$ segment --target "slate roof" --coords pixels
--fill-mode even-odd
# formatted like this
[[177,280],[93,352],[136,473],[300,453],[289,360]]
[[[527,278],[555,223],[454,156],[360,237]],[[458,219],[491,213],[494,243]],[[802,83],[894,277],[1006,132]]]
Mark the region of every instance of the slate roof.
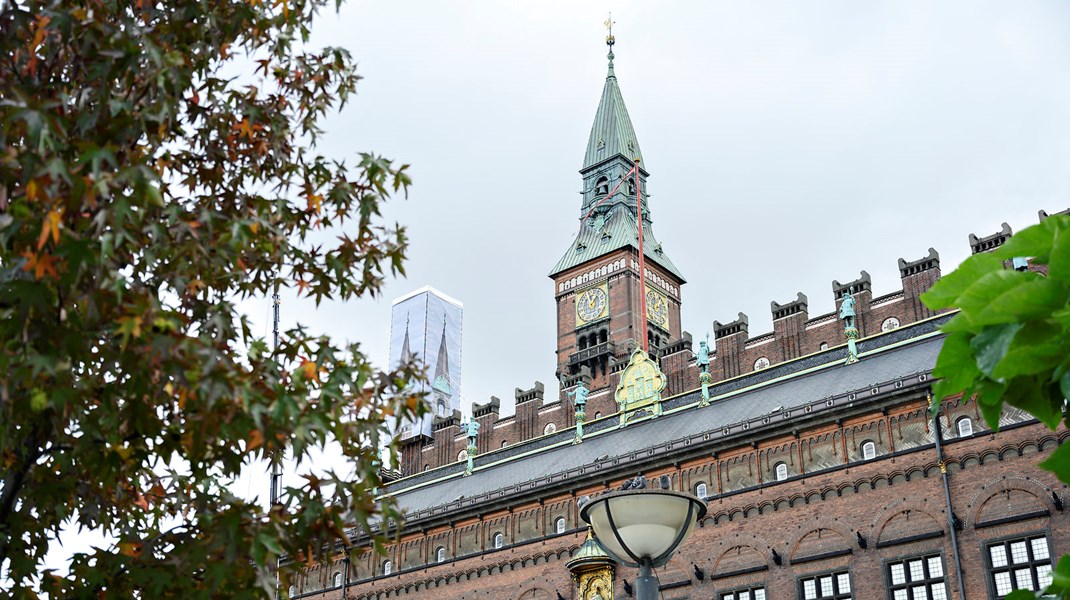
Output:
[[[638,248],[638,230],[636,217],[622,205],[617,205],[610,212],[607,219],[602,224],[590,219],[581,225],[576,238],[562,257],[553,268],[550,274],[552,276],[618,249],[628,247]],[[646,257],[661,266],[684,282],[687,282],[677,268],[662,250],[661,245],[654,236],[651,223],[644,223],[644,253]]]
[[[692,404],[687,408],[617,430],[613,418],[592,423],[594,431],[579,445],[568,444],[572,431],[561,431],[552,440],[563,445],[538,449],[530,455],[506,460],[489,453],[471,476],[462,477],[439,470],[440,481],[429,481],[422,477],[404,479],[391,486],[391,491],[407,514],[417,513],[464,498],[471,498],[494,492],[516,489],[522,484],[554,474],[596,465],[610,457],[629,456],[690,436],[709,434],[711,439],[728,433],[724,428],[743,423],[818,402],[836,395],[927,372],[934,367],[944,336],[931,333],[944,317],[909,327],[917,337],[904,342],[891,335],[882,340],[888,345],[875,349],[854,365],[843,365],[843,349],[825,351],[825,366],[819,366],[756,383],[747,377],[723,382],[732,386],[714,388],[712,405],[697,407],[698,392],[671,399],[666,405],[667,409]],[[775,374],[760,372],[754,376]],[[599,430],[609,430],[597,436]]]

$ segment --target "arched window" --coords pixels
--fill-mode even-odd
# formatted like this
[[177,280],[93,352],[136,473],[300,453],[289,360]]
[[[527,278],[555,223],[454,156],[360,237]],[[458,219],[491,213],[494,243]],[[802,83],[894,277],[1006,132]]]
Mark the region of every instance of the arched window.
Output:
[[775,465],[775,475],[776,481],[781,481],[785,480],[788,476],[788,468],[786,463],[780,462]]
[[460,450],[457,456],[457,460],[460,461],[465,461],[467,457],[467,450]]
[[423,471],[425,471],[429,470],[430,466],[430,465],[425,463],[425,464],[423,467]]
[[968,417],[961,417],[956,422],[958,437],[965,437],[973,434],[972,420]]
[[707,494],[707,487],[706,483],[702,482],[697,485],[695,489],[695,495],[701,498],[705,498]]
[[599,339],[600,343],[605,343],[608,339],[608,334],[606,330],[601,330],[599,334]]
[[600,411],[595,413],[595,419],[601,418],[601,414]]
[[338,587],[342,585],[342,575],[340,572],[336,572],[333,576],[333,585],[334,587]]
[[587,340],[586,336],[581,336],[579,339],[578,348],[579,350],[583,350],[587,348]]
[[598,179],[595,185],[595,192],[597,199],[601,199],[609,193],[608,184],[608,179],[603,176]]
[[383,562],[382,569],[383,575],[390,575],[392,572],[392,563],[389,559]]
[[508,444],[507,440],[503,440],[501,444],[501,448],[505,448]]
[[296,595],[296,591],[295,586],[290,586],[288,589],[288,595],[291,599],[292,598]]
[[822,342],[819,347],[819,350],[823,351],[828,349],[829,348],[828,343]]
[[445,562],[446,558],[446,551],[444,547],[441,546],[436,549],[436,562],[440,563]]
[[502,533],[499,532],[494,534],[493,539],[493,546],[495,549],[499,549],[503,547],[504,543],[504,537]]
[[564,533],[566,528],[566,522],[564,518],[559,517],[555,520],[554,525],[554,531],[559,534]]
[[864,441],[861,446],[861,452],[863,460],[868,460],[872,459],[876,457],[876,444],[872,441]]
[[552,433],[556,432],[556,425],[553,423],[549,423],[545,426],[544,431],[544,435],[552,434]]

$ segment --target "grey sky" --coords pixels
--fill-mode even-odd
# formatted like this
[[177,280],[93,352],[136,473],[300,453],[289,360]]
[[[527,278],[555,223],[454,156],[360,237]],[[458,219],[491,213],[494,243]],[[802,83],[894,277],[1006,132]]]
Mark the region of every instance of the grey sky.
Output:
[[873,277],[875,295],[898,289],[897,258],[916,259],[937,248],[945,273],[968,255],[967,235],[995,233],[1006,220],[1016,231],[1035,222],[1037,210],[1058,211],[1070,206],[1070,7],[1066,2],[845,2],[353,2],[315,27],[315,43],[344,45],[358,58],[364,81],[358,97],[330,122],[325,151],[342,158],[367,149],[411,164],[414,183],[409,200],[395,202],[386,215],[408,226],[412,242],[407,279],[391,283],[384,299],[320,306],[283,297],[283,325],[296,321],[361,344],[378,363],[386,365],[391,299],[427,283],[464,302],[463,395],[480,403],[495,394],[511,404],[513,389],[541,380],[554,390],[555,310],[548,272],[577,232],[581,160],[606,72],[603,20],[611,8],[616,22],[616,72],[649,169],[652,213],[658,239],[689,282],[683,289],[683,328],[698,337],[742,311],[750,315],[752,336],[771,330],[770,300],[791,301],[799,290],[810,296],[810,315],[832,311],[831,280],[848,281],[865,268]]

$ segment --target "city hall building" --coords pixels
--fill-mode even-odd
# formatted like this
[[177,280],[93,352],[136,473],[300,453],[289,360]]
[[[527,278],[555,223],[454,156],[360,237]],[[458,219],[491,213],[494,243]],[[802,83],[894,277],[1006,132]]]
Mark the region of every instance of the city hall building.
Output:
[[[771,305],[774,331],[751,334],[746,314],[716,327],[707,348],[680,329],[685,278],[670,259],[671,237],[656,236],[646,188],[648,172],[613,69],[613,54],[580,170],[584,189],[578,234],[550,271],[557,314],[557,374],[563,384],[560,398],[547,398],[539,381],[515,392],[515,415],[500,416],[498,398],[473,407],[474,450],[469,452],[471,428],[456,411],[436,416],[428,429],[416,429],[404,441],[401,466],[386,488],[408,515],[384,557],[361,545],[335,548],[335,560],[308,569],[290,589],[292,598],[403,599],[608,600],[632,597],[635,570],[614,565],[593,541],[578,514],[577,499],[613,490],[640,474],[652,482],[666,475],[674,488],[705,499],[708,513],[670,562],[658,572],[663,599],[931,600],[1000,598],[1016,587],[1042,589],[1059,554],[1070,552],[1069,492],[1036,464],[1068,435],[1050,431],[1022,411],[1007,410],[995,435],[969,400],[944,402],[934,417],[929,409],[932,371],[944,337],[938,329],[951,315],[931,312],[918,298],[941,276],[937,251],[899,261],[900,290],[874,298],[869,275],[830,286],[836,312],[810,316],[806,296]],[[996,234],[969,238],[973,253],[992,251],[1013,234],[1006,225]],[[576,403],[579,386],[588,392],[585,407]],[[640,270],[640,234],[646,273]]]

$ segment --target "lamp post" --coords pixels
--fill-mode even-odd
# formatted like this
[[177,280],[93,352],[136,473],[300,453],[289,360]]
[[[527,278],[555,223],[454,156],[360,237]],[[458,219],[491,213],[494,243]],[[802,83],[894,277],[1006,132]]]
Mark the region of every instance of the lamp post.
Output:
[[690,494],[664,489],[647,489],[643,488],[610,492],[592,499],[581,508],[580,517],[590,524],[599,543],[615,561],[626,566],[639,568],[639,576],[636,580],[636,600],[656,600],[660,585],[652,570],[667,563],[675,551],[693,529],[698,520],[706,515],[705,503]]

